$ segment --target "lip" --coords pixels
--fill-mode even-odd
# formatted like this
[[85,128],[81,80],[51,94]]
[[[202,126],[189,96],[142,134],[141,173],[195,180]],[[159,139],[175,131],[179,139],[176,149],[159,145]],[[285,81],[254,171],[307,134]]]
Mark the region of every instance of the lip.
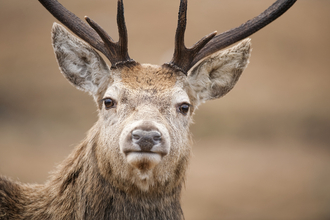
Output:
[[126,157],[132,156],[141,158],[154,157],[160,157],[161,160],[163,154],[149,151],[145,152],[146,151],[130,151],[125,153]]
[[129,156],[127,155],[134,153],[134,154],[138,154],[143,155],[143,154],[148,155],[161,155],[159,156],[163,157],[167,154],[163,152],[146,151],[133,151],[129,150],[131,151],[124,151],[125,156]]

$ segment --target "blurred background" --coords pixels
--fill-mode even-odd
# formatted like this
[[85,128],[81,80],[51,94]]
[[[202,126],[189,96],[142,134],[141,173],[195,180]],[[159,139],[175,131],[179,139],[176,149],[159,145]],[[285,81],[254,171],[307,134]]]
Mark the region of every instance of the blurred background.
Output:
[[[193,155],[183,195],[183,207],[186,219],[236,219],[253,220],[262,219],[323,220],[330,219],[330,74],[329,66],[330,38],[330,0],[300,0],[285,14],[273,23],[251,37],[253,46],[251,62],[233,91],[220,100],[211,101],[203,105],[196,111],[195,123],[191,128],[194,138]],[[97,118],[96,106],[88,95],[73,88],[60,73],[51,47],[50,32],[52,24],[55,20],[37,1],[15,0],[0,0],[0,174],[8,176],[15,180],[31,183],[43,183],[55,165],[61,162],[84,137]],[[125,13],[129,36],[129,52],[131,57],[142,63],[162,64],[172,58],[179,0],[125,0]],[[186,43],[189,47],[205,35],[215,30],[222,32],[237,26],[260,13],[272,4],[274,0],[189,0]],[[116,0],[62,1],[65,6],[82,18],[87,15],[104,27],[114,39],[118,39],[116,23]]]

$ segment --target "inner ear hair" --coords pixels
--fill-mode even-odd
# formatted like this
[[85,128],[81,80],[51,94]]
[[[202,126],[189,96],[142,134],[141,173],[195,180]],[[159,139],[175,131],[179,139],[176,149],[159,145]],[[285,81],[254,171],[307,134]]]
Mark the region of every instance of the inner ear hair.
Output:
[[77,88],[83,91],[88,92],[95,96],[98,92],[100,83],[110,76],[110,69],[100,55],[90,46],[88,44],[77,38],[67,31],[65,28],[58,24],[54,23],[52,31],[53,46],[56,57],[62,73],[67,78],[69,82]]
[[189,72],[188,77],[189,82],[197,97],[203,102],[207,100],[219,98],[223,96],[229,92],[234,86],[238,80],[241,74],[246,67],[249,62],[249,58],[251,53],[251,39],[246,39],[234,46],[225,50],[219,51],[211,55],[193,67],[191,71]]

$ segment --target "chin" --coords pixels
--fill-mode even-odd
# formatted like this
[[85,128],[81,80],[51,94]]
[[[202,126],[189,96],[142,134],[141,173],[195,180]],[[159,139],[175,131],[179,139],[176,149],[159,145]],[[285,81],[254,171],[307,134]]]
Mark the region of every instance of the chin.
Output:
[[134,183],[140,190],[144,191],[148,191],[151,187],[155,185],[155,169],[162,159],[162,155],[155,153],[132,152],[128,154],[126,159],[128,163],[131,167],[133,172],[134,179]]
[[155,181],[154,174],[153,170],[145,170],[143,171],[138,169],[134,169],[133,171],[134,179],[134,183],[141,191],[146,192],[148,191],[155,185]]

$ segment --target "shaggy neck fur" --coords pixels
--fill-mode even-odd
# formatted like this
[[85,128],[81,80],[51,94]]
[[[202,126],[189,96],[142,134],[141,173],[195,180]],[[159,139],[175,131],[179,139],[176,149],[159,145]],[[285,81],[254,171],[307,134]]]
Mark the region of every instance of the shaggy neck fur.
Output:
[[36,220],[57,219],[128,219],[158,219],[183,219],[183,215],[180,203],[180,197],[183,181],[176,187],[170,190],[159,189],[153,193],[147,192],[143,192],[137,189],[133,189],[128,192],[121,190],[111,184],[102,177],[97,166],[95,155],[95,150],[97,137],[96,136],[85,141],[75,149],[71,155],[63,162],[53,174],[51,180],[44,185],[22,185],[0,177],[0,219],[32,219]]

